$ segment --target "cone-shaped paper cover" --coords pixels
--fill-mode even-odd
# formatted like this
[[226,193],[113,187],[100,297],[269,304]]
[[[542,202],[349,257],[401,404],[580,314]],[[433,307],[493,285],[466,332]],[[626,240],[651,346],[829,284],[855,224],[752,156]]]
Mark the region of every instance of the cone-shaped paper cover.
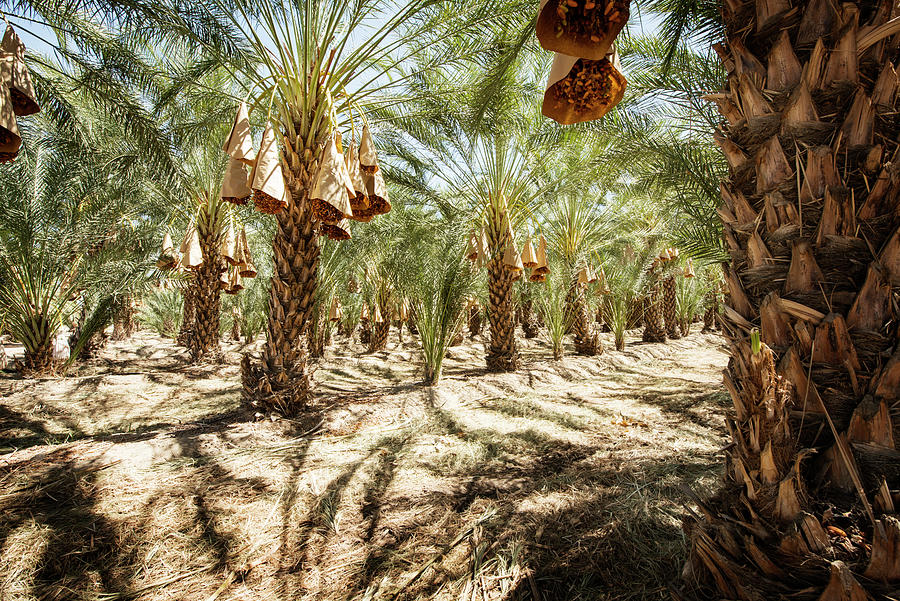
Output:
[[521,258],[522,263],[525,268],[535,268],[538,264],[537,259],[531,237],[528,237],[522,251]]
[[191,227],[188,233],[186,248],[183,255],[181,265],[188,269],[196,269],[203,263],[202,252],[198,233],[195,227]]
[[11,98],[9,89],[0,83],[0,163],[5,163],[15,159],[20,149],[22,140],[19,132]]
[[230,268],[226,268],[220,272],[219,284],[219,288],[227,293],[230,293]]
[[509,270],[515,272],[521,272],[523,268],[521,257],[516,246],[514,238],[511,233],[510,238],[505,250],[503,264]]
[[343,219],[335,224],[322,223],[321,230],[322,234],[327,236],[330,239],[340,241],[351,239],[350,225],[348,219]]
[[[536,35],[541,46],[546,50],[596,60],[604,58],[616,37],[624,27],[630,17],[629,2],[616,2],[608,0],[576,2],[576,7],[556,1],[542,0],[536,25]],[[580,23],[579,27],[572,27],[570,23]]]
[[468,236],[467,246],[465,251],[467,259],[473,262],[475,262],[478,258],[479,253],[478,248],[478,243],[474,229]]
[[530,281],[535,282],[544,282],[546,279],[546,275],[541,274],[533,272],[530,277]]
[[586,267],[582,267],[577,273],[577,280],[579,284],[584,284],[588,283],[589,279],[589,275]]
[[547,246],[545,238],[541,234],[539,240],[536,259],[537,261],[537,265],[534,269],[534,274],[541,275],[546,275],[550,273],[547,257],[546,246]]
[[674,260],[678,258],[680,253],[679,252],[677,248],[672,247],[667,250],[670,260]]
[[252,261],[252,257],[250,251],[245,230],[242,228],[239,237],[239,242],[242,248],[241,258],[244,263],[239,272],[242,278],[255,278],[257,274],[255,267]]
[[376,215],[387,214],[391,209],[391,202],[390,204],[387,188],[381,170],[371,173],[364,173],[364,178],[366,185],[367,195],[369,200],[370,210]]
[[191,236],[193,235],[194,225],[193,223],[190,223],[186,231],[185,230],[185,235],[180,245],[179,250],[182,254],[187,252],[190,246],[191,240]]
[[175,252],[173,241],[169,232],[166,232],[162,244],[162,254],[165,255],[174,256]]
[[236,266],[241,267],[246,266],[246,260],[242,243],[241,242],[240,233],[233,235],[231,255],[232,256]]
[[[250,128],[247,106],[244,102],[241,102],[234,120],[233,125],[228,137],[223,145],[223,151],[231,157],[243,163],[252,167],[255,162],[255,157],[253,147],[252,134]],[[262,154],[262,146],[260,151]]]
[[177,255],[170,235],[167,231],[163,240],[161,254],[156,264],[159,269],[166,270],[176,269],[178,261]]
[[342,306],[339,298],[334,297],[329,311],[329,320],[333,322],[337,322],[341,319],[343,315]]
[[220,247],[220,253],[225,261],[231,265],[238,265],[240,257],[235,253],[235,238],[234,229],[230,223],[227,227],[222,239]]
[[239,161],[230,157],[228,163],[223,181],[220,197],[225,201],[240,205],[245,205],[253,193],[249,186],[249,176],[245,165]]
[[[552,66],[542,104],[542,114],[564,125],[600,119],[623,99],[627,83],[625,79],[618,69],[618,59],[616,53],[601,61],[591,61],[557,53]],[[580,97],[574,96],[573,90],[582,90],[586,82],[598,82],[607,89],[601,96],[582,93]],[[584,104],[591,97],[594,101]]]
[[241,277],[239,272],[239,268],[233,266],[230,270],[230,282],[229,290],[231,294],[235,294],[244,288],[241,281]]
[[368,306],[367,304],[363,304],[361,311],[360,316],[361,321],[369,321],[370,318]]
[[8,25],[0,46],[0,55],[2,62],[0,66],[0,82],[8,87],[15,116],[21,116],[31,115],[41,111],[36,98],[30,75],[25,62],[25,47],[12,27]]
[[356,197],[343,156],[338,150],[334,135],[325,144],[310,196],[317,219],[327,223],[334,223],[353,214],[350,199]]
[[344,154],[345,162],[355,196],[351,201],[351,207],[354,213],[369,208],[369,203],[366,186],[360,166],[356,149],[351,142],[348,146],[347,150]]
[[596,272],[592,266],[588,266],[588,283],[592,284],[598,282],[599,278]]
[[288,207],[290,198],[285,185],[274,129],[270,121],[266,126],[260,147],[259,153],[251,175],[251,187],[254,192],[254,202],[257,210],[265,213],[274,214]]
[[684,270],[684,277],[689,278],[695,277],[693,262],[693,258],[688,258]]
[[376,173],[379,169],[376,149],[369,129],[367,124],[365,124],[362,132],[359,151],[359,162],[363,171],[367,173]]
[[381,312],[379,305],[376,303],[374,306],[374,320],[373,318],[374,323],[384,323],[384,318]]

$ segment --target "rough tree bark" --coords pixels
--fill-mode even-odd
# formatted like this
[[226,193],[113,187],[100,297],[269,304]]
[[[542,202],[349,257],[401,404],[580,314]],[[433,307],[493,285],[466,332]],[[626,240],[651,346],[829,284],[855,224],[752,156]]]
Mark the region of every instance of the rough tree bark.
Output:
[[577,353],[581,355],[590,356],[601,354],[603,350],[598,334],[589,313],[585,296],[585,284],[579,283],[577,274],[572,280],[568,296],[572,301],[572,330],[574,334],[574,346]]
[[242,395],[244,402],[260,411],[279,413],[286,416],[295,415],[306,407],[310,399],[310,381],[307,366],[306,333],[315,298],[320,250],[318,243],[318,224],[313,218],[309,200],[311,177],[315,171],[322,140],[317,140],[310,148],[286,147],[281,161],[291,199],[288,207],[276,215],[276,231],[273,241],[273,255],[274,269],[270,282],[269,305],[265,345],[258,360],[247,355],[242,358]]
[[654,283],[646,294],[644,301],[643,321],[644,327],[642,338],[643,342],[652,342],[657,343],[666,341],[666,333],[662,323],[662,319],[660,303],[660,292],[658,283]]
[[673,275],[670,275],[662,281],[662,309],[665,326],[666,334],[669,339],[676,340],[681,337],[677,314],[677,284]]
[[[729,291],[722,324],[730,341],[731,359],[723,377],[735,409],[726,421],[734,443],[727,450],[726,486],[716,497],[700,503],[700,511],[684,524],[692,545],[685,577],[729,599],[863,600],[896,598],[900,577],[900,523],[894,514],[900,485],[900,456],[895,447],[900,425],[895,410],[900,394],[900,351],[896,311],[900,281],[900,161],[898,157],[896,34],[879,40],[895,11],[892,1],[834,3],[823,0],[758,0],[746,3],[725,0],[723,10],[728,40],[716,48],[728,72],[727,90],[710,96],[725,117],[716,138],[730,165],[730,175],[721,186],[725,242],[733,257],[724,272]],[[762,341],[755,349],[750,331],[758,327]]]

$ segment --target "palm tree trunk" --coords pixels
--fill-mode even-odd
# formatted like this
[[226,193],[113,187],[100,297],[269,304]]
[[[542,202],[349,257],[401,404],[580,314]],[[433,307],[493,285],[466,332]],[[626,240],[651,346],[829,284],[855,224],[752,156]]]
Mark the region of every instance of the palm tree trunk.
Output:
[[502,372],[516,371],[518,364],[518,354],[515,336],[515,316],[512,296],[513,274],[504,267],[502,260],[502,253],[496,251],[487,265],[489,280],[489,304],[490,341],[486,361],[489,371]]
[[295,415],[306,407],[310,399],[310,386],[305,335],[313,308],[317,284],[317,272],[320,250],[318,243],[318,225],[313,219],[308,196],[311,183],[311,174],[315,172],[315,162],[311,157],[319,155],[317,151],[299,148],[285,150],[290,161],[282,161],[287,183],[292,199],[287,208],[275,216],[277,225],[273,243],[273,257],[274,269],[271,279],[265,347],[259,360],[253,360],[246,354],[242,361],[242,385],[244,402],[261,411],[279,413],[286,416]]
[[702,332],[705,333],[712,331],[716,329],[716,317],[718,313],[718,295],[714,292],[709,292],[706,296],[706,303],[707,307],[703,316],[703,327]]
[[183,312],[181,325],[176,340],[177,344],[190,349],[194,322],[195,308],[195,292],[193,279],[192,278],[182,292],[183,300]]
[[[383,321],[374,324],[370,338],[368,349],[368,352],[374,352],[385,349],[388,341],[390,326],[390,320],[384,317]],[[382,311],[386,311],[386,308],[382,308]]]
[[224,261],[220,255],[221,231],[212,223],[198,225],[203,262],[196,272],[194,283],[194,324],[191,339],[191,355],[193,361],[209,360],[217,362],[223,359],[219,343],[220,309],[221,292],[220,277],[225,268]]
[[595,330],[587,308],[584,285],[579,283],[576,275],[572,281],[567,298],[572,298],[572,330],[574,334],[574,344],[576,352],[581,355],[590,356],[601,354],[603,349],[598,334]]
[[645,342],[652,342],[657,343],[666,341],[666,333],[662,323],[662,319],[659,298],[659,283],[654,283],[645,297],[643,319],[644,327],[642,339]]
[[530,298],[520,302],[519,306],[520,318],[520,322],[526,339],[531,339],[536,338],[539,332],[539,328],[533,307],[533,302]]
[[[723,7],[729,46],[718,48],[729,72],[729,90],[715,98],[727,120],[717,138],[731,166],[731,175],[722,183],[724,236],[733,259],[724,271],[729,291],[724,321],[732,356],[724,378],[735,408],[726,421],[734,442],[727,450],[726,487],[685,524],[692,547],[685,574],[730,599],[862,600],[895,598],[900,572],[900,524],[895,513],[898,467],[896,402],[900,394],[900,352],[894,288],[900,281],[900,230],[896,219],[900,188],[896,116],[897,79],[892,62],[898,58],[896,40],[869,42],[892,14],[893,2],[757,1],[755,7],[728,0]],[[752,341],[751,329],[759,327],[762,343]]]
[[40,375],[48,373],[52,367],[52,357],[53,337],[54,333],[50,331],[50,325],[42,315],[32,315],[30,322],[32,326],[31,330],[32,334],[30,343],[25,345],[23,361],[23,373],[27,375]]
[[677,314],[677,285],[674,276],[670,275],[663,280],[662,285],[663,303],[662,301],[663,315],[667,337],[672,340],[676,340],[680,338],[679,326]]
[[372,336],[372,326],[370,320],[362,320],[360,323],[360,329],[359,342],[364,345],[369,346]]
[[482,320],[481,307],[477,305],[473,305],[469,307],[469,315],[468,326],[470,339],[473,339],[481,333],[482,325]]

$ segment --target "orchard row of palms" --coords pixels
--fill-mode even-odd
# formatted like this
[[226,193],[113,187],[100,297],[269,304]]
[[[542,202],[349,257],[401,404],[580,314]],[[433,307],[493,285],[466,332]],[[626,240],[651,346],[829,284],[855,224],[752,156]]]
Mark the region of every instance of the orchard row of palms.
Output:
[[[148,283],[172,277],[152,269],[165,231],[178,241],[192,224],[204,226],[207,271],[176,276],[194,307],[186,313],[195,357],[216,356],[218,241],[223,223],[239,224],[248,232],[261,276],[237,302],[245,317],[264,314],[265,347],[242,363],[243,398],[263,412],[303,410],[312,395],[306,356],[323,348],[338,297],[350,328],[367,303],[370,347],[382,345],[389,313],[406,306],[420,334],[428,381],[439,381],[442,354],[471,310],[472,288],[480,292],[490,324],[485,363],[495,371],[518,368],[514,302],[525,324],[540,316],[557,353],[565,331],[572,330],[578,352],[598,353],[591,312],[597,307],[621,346],[623,330],[643,320],[646,340],[674,337],[698,306],[693,289],[708,278],[701,263],[723,261],[727,296],[723,309],[732,358],[724,381],[734,404],[725,492],[690,520],[691,557],[684,574],[729,598],[884,599],[896,597],[897,547],[896,356],[896,180],[897,22],[893,2],[654,0],[643,5],[664,15],[660,36],[622,35],[616,43],[630,84],[627,98],[601,122],[562,128],[540,118],[537,105],[551,58],[533,42],[535,2],[259,2],[223,0],[190,7],[163,1],[66,3],[36,0],[3,6],[8,20],[23,32],[41,22],[32,35],[57,47],[54,56],[31,56],[42,113],[21,123],[25,147],[16,163],[1,170],[0,270],[5,328],[26,346],[25,370],[47,370],[49,342],[59,325],[75,320],[78,350],[133,296],[145,297]],[[366,123],[373,133],[395,210],[368,223],[344,224],[353,238],[341,243],[321,239],[310,196],[321,150],[339,132],[352,141]],[[227,158],[218,150],[238,104],[246,99],[257,140],[266,125],[276,136],[291,203],[273,218],[244,207],[219,207],[216,191]],[[544,237],[551,271],[542,283],[518,276],[517,252]],[[474,266],[463,257],[471,234],[484,241]],[[698,277],[687,281],[678,273],[693,256]],[[606,281],[589,283],[602,270]]]

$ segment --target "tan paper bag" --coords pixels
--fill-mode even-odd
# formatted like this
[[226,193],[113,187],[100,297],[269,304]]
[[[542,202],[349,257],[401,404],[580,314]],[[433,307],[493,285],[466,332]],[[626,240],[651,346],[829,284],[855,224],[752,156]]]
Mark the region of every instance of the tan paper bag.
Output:
[[188,230],[185,239],[182,243],[182,251],[183,255],[181,263],[182,267],[189,269],[195,269],[200,267],[203,262],[202,251],[197,230],[192,224]]
[[232,128],[223,146],[223,151],[231,157],[251,167],[252,168],[256,160],[253,147],[252,134],[250,127],[247,107],[245,102],[241,102],[234,120]]
[[616,53],[609,58],[595,61],[557,54],[554,60],[544,96],[542,107],[542,114],[564,125],[600,119],[623,99],[627,83],[617,68],[618,61]]
[[277,214],[288,207],[290,200],[290,196],[285,184],[274,128],[271,123],[268,123],[264,132],[258,155],[251,174],[251,188],[253,192],[253,199],[256,210],[269,214]]
[[15,116],[25,116],[34,114],[40,111],[28,69],[25,62],[25,47],[12,27],[8,25],[0,45],[0,83],[8,88]]
[[253,263],[249,247],[245,230],[242,228],[239,236],[238,241],[241,246],[241,258],[244,264],[240,267],[239,274],[244,278],[254,278],[257,276],[257,272]]
[[321,233],[330,239],[340,241],[351,239],[350,224],[347,219],[342,219],[335,224],[323,223],[321,227]]
[[543,235],[540,235],[536,258],[537,262],[537,266],[534,269],[533,274],[540,275],[548,275],[550,272],[547,259],[547,244]]
[[600,60],[604,58],[616,37],[626,25],[630,15],[630,0],[541,0],[536,28],[536,32],[539,43],[546,50],[593,60]]
[[530,269],[536,267],[538,264],[537,259],[531,237],[528,237],[523,248],[521,256],[521,261],[524,267]]
[[245,165],[236,159],[229,157],[228,163],[223,182],[220,196],[224,201],[239,205],[246,205],[252,194],[249,184],[249,176]]
[[354,216],[350,219],[355,219],[356,213],[363,211],[369,207],[369,203],[366,186],[360,166],[356,149],[351,142],[344,154],[346,166],[355,195],[350,202]]
[[9,89],[0,83],[0,163],[4,163],[12,161],[17,157],[22,141],[19,132],[11,98]]
[[337,148],[336,138],[333,134],[325,144],[319,162],[319,166],[314,181],[310,198],[314,218],[326,224],[335,224],[343,219],[354,215],[350,203],[351,199],[356,197],[343,156]]

